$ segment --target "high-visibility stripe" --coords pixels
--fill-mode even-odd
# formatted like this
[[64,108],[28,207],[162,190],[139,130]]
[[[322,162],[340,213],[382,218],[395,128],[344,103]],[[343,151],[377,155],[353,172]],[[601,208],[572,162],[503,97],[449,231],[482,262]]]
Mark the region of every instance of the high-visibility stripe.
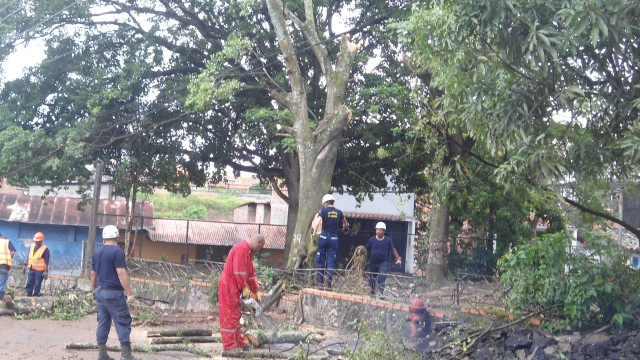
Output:
[[7,239],[0,239],[0,265],[5,265],[12,266],[12,260],[10,251],[9,246],[9,240]]
[[248,272],[243,272],[235,271],[234,274],[239,275],[246,275],[247,273]]
[[231,329],[221,328],[220,327],[220,331],[225,332],[235,333],[236,332],[236,328]]
[[38,271],[46,271],[46,263],[44,258],[42,258],[44,252],[47,248],[46,245],[41,245],[36,252],[35,250],[35,244],[32,244],[29,254],[29,268]]

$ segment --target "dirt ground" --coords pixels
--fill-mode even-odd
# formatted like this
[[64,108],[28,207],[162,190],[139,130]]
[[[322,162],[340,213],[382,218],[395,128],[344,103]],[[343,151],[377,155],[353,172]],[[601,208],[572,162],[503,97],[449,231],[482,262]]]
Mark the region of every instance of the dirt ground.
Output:
[[[20,320],[10,316],[0,316],[0,360],[27,359],[50,360],[71,359],[97,359],[97,350],[66,350],[66,343],[95,343],[95,334],[97,323],[96,314],[92,313],[74,321],[53,320],[46,318]],[[170,329],[211,329],[214,335],[220,334],[217,313],[178,312],[146,305],[140,302],[132,306],[132,326],[131,341],[134,346],[149,346],[148,332]],[[135,352],[135,356],[139,359],[212,359],[187,352],[164,351],[152,353]],[[322,350],[342,342],[348,337],[338,331],[330,330],[322,330],[324,342],[316,346]],[[196,343],[195,346],[214,355],[213,359],[228,359],[219,355],[222,351],[222,345],[218,343]],[[281,345],[272,345],[268,348],[255,349],[254,351],[268,353],[272,351],[278,352],[295,353],[300,345],[285,344]],[[285,315],[269,311],[266,316],[282,330],[287,329],[288,320]],[[112,326],[107,345],[119,345],[115,328]],[[298,330],[315,334],[318,329],[304,324]],[[109,351],[109,355],[119,360],[119,352]]]
[[[97,350],[67,350],[64,345],[71,342],[78,343],[95,343],[95,332],[97,323],[96,314],[92,314],[75,321],[63,321],[44,319],[17,320],[12,317],[4,316],[0,317],[0,359],[8,360],[19,359],[47,359],[51,360],[70,359],[97,359]],[[136,352],[135,356],[140,359],[205,359],[194,354],[182,352],[161,352],[150,354]],[[153,328],[141,325],[132,328],[131,340],[133,345],[148,345],[147,330]],[[220,354],[222,348],[221,344],[213,343],[211,344],[198,344],[198,346],[214,354]],[[111,329],[108,344],[119,345],[115,328]],[[119,358],[119,352],[109,352],[112,357]],[[191,324],[195,327],[201,327],[202,323]]]

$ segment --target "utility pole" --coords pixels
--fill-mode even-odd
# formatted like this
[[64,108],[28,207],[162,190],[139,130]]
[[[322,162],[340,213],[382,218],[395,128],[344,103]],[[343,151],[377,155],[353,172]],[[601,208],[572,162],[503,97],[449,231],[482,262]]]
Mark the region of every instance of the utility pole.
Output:
[[104,163],[99,159],[94,163],[94,182],[92,206],[91,220],[91,224],[89,228],[89,235],[86,249],[84,267],[84,274],[87,279],[90,279],[91,273],[91,262],[95,249],[97,226],[97,219],[99,206],[103,167]]

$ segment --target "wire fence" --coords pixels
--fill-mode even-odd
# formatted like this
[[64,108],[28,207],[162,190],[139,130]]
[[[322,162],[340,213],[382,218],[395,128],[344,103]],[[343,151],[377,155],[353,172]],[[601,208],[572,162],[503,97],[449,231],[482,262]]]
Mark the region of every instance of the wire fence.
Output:
[[[342,293],[367,296],[371,294],[370,277],[386,276],[386,286],[383,294],[377,293],[375,297],[389,301],[408,304],[414,296],[419,295],[429,299],[440,306],[495,307],[506,307],[506,298],[507,290],[497,277],[461,272],[456,273],[455,282],[448,285],[437,285],[430,283],[424,277],[395,273],[382,274],[355,270],[333,269],[331,291]],[[224,267],[224,263],[200,260],[192,261],[188,264],[182,264],[160,261],[132,258],[127,261],[130,277],[149,279],[177,284],[185,284],[192,280],[207,283],[217,281]],[[257,270],[264,291],[268,291],[270,286],[277,280],[286,280],[291,290],[306,288],[325,289],[325,284],[321,284],[318,280],[319,269],[305,269],[291,270],[259,266]],[[50,274],[70,276],[80,276],[83,272],[82,263],[79,257],[56,255],[49,263]],[[16,253],[13,262],[15,268],[25,267],[28,261],[28,253]]]
[[[150,279],[174,283],[183,283],[193,280],[207,282],[215,281],[220,275],[224,266],[222,262],[205,261],[199,260],[186,265],[161,261],[138,259],[129,259],[128,263],[129,273],[131,277]],[[259,278],[264,282],[263,289],[267,290],[277,279],[286,280],[292,289],[309,288],[324,289],[323,285],[319,284],[317,280],[319,269],[308,269],[290,270],[259,267],[258,272]],[[355,294],[370,294],[369,277],[373,275],[379,276],[383,274],[341,269],[334,269],[332,277],[332,291]],[[393,273],[388,273],[386,277],[386,285],[384,297],[389,300],[405,300],[416,294],[419,290],[429,287],[425,279],[408,275]]]
[[[82,273],[82,266],[81,257],[57,255],[50,257],[49,266],[49,271],[51,274],[68,276],[80,276]],[[13,267],[19,268],[28,266],[28,252],[16,252],[12,262],[13,262]]]
[[189,264],[179,264],[161,261],[138,259],[131,259],[128,260],[129,276],[135,277],[177,283],[187,282],[191,280],[202,281],[206,282],[211,280],[212,276],[219,275],[224,267],[224,263],[208,261],[195,261]]

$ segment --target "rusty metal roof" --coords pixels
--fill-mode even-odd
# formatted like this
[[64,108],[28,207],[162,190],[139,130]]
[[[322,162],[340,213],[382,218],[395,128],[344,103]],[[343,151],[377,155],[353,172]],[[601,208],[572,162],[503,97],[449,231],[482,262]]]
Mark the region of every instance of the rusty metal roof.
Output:
[[394,215],[374,213],[347,212],[344,212],[345,217],[348,219],[352,218],[359,219],[383,220],[392,221],[408,221],[399,215]]
[[286,225],[252,224],[246,223],[211,222],[207,221],[162,219],[154,219],[154,229],[149,229],[149,236],[152,241],[188,244],[225,246],[232,246],[259,233],[265,235],[265,248],[270,249],[284,249],[286,230]]
[[[92,204],[87,204],[82,211],[77,210],[80,199],[76,198],[45,197],[0,193],[0,220],[38,224],[85,226],[91,226]],[[101,227],[108,225],[115,225],[120,228],[126,227],[126,202],[115,200],[100,200],[98,210],[97,225]],[[144,218],[143,228],[153,227],[153,204],[145,203],[140,214],[140,204],[137,205],[136,213]],[[140,221],[134,221],[134,229],[140,229]]]

